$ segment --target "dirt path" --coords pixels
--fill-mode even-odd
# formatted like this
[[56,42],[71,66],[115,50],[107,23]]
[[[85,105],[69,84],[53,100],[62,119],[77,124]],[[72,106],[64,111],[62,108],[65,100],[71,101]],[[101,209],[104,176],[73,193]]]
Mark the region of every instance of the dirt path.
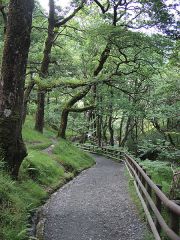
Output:
[[53,151],[54,148],[57,143],[58,142],[56,138],[51,138],[52,144],[47,148],[41,151],[48,154],[48,155],[52,155]]
[[43,214],[45,216],[44,237],[45,240],[143,240],[145,227],[140,221],[134,205],[131,200],[128,191],[128,183],[127,179],[124,175],[125,168],[123,163],[117,163],[100,156],[94,155],[97,163],[94,167],[82,173],[72,181],[67,184],[53,195],[44,207]]

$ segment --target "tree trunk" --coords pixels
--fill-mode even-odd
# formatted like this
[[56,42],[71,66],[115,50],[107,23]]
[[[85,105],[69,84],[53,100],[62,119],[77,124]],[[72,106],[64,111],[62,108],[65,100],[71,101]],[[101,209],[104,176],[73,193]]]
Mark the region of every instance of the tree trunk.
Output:
[[2,63],[0,82],[0,150],[1,154],[3,154],[6,169],[10,172],[12,176],[16,178],[21,164],[24,158],[27,154],[25,145],[22,139],[22,123],[23,105],[24,89],[26,68],[28,55],[30,44],[30,37],[32,21],[32,15],[34,4],[34,0],[21,0],[17,1],[11,0],[9,6],[8,20],[5,39]]
[[96,133],[98,145],[100,148],[102,144],[102,119],[103,121],[102,116],[102,111],[103,113],[102,104],[102,97],[99,93],[97,96],[97,104],[98,106],[96,112]]
[[45,101],[45,92],[43,91],[38,90],[40,91],[38,91],[37,100],[38,103],[37,108],[36,118],[35,125],[35,130],[39,132],[43,133],[44,123],[44,117]]
[[[49,10],[48,29],[48,35],[45,44],[43,60],[42,60],[40,72],[40,77],[43,78],[47,77],[48,73],[49,64],[50,64],[51,51],[56,34],[54,31],[55,24],[55,20],[54,17],[55,11],[54,0],[49,0]],[[45,102],[45,98],[46,92],[42,90],[44,89],[39,88],[37,94],[37,110],[36,115],[35,130],[39,131],[39,132],[43,133],[44,124],[44,120]]]
[[27,108],[30,94],[35,84],[33,80],[31,80],[26,89],[24,94],[24,98],[23,111],[23,124],[25,123],[27,112]]
[[110,115],[109,118],[108,126],[109,128],[110,138],[110,142],[109,142],[111,146],[114,146],[114,130],[112,124],[112,115]]
[[[43,78],[47,77],[48,73],[48,70],[51,58],[51,53],[52,47],[56,38],[58,31],[54,31],[56,27],[56,29],[61,27],[67,23],[69,21],[83,8],[85,1],[86,0],[83,0],[79,6],[68,16],[61,21],[58,21],[57,18],[55,11],[55,7],[54,0],[49,0],[49,9],[48,28],[48,35],[45,44],[43,60],[41,66],[40,76]],[[44,89],[39,89],[38,91],[37,104],[36,121],[35,126],[35,130],[42,132],[43,132],[44,124],[44,118],[45,102],[45,98],[46,92],[42,90]]]
[[145,135],[144,124],[144,119],[141,119],[141,131],[143,135]]
[[160,124],[159,124],[157,119],[154,119],[150,122],[152,122],[154,126],[157,130],[159,133],[163,135],[165,140],[170,142],[170,143],[174,148],[175,146],[175,144],[170,134],[165,132],[162,128],[161,130],[161,128]]
[[58,137],[60,137],[64,139],[66,139],[66,131],[68,119],[69,111],[67,109],[63,109],[61,116],[61,119],[60,128],[58,132]]
[[114,95],[112,87],[111,86],[110,93],[110,98],[109,107],[109,111],[110,115],[109,116],[108,125],[110,136],[110,142],[109,142],[111,146],[114,146],[114,136],[113,121],[113,95]]
[[119,148],[121,145],[122,138],[123,130],[124,116],[122,116],[120,124],[119,133]]
[[[91,87],[89,87],[81,93],[79,93],[73,97],[72,98],[66,105],[66,107],[62,110],[66,112],[65,116],[64,118],[64,113],[62,112],[60,127],[58,133],[58,137],[64,138],[66,137],[65,134],[67,126],[68,116],[69,112],[67,113],[66,111],[73,106],[76,102],[80,100],[87,95],[88,92],[90,91]],[[104,65],[108,58],[110,53],[110,44],[107,44],[104,50],[101,55],[99,63],[97,67],[94,72],[94,76],[98,76],[98,75],[101,71],[102,70]],[[95,103],[96,95],[96,87],[94,84],[92,87],[94,95],[94,101]],[[94,113],[94,118],[95,116],[95,114],[93,110],[92,113],[92,117]],[[96,121],[94,121],[95,123],[96,125]],[[65,123],[64,121],[65,119]]]
[[102,117],[99,113],[97,116],[97,125],[96,129],[97,133],[98,146],[101,146],[102,144]]
[[[98,65],[97,66],[93,73],[94,77],[97,77],[102,70],[103,70],[104,65],[106,62],[109,56],[111,49],[111,44],[108,42],[105,47],[105,48],[101,54]],[[95,129],[94,134],[93,134],[96,139],[98,138],[97,132],[98,134],[97,127],[97,123],[96,119],[98,119],[97,115],[96,117],[96,112],[94,111],[93,110],[92,115],[94,124],[93,128]],[[97,88],[95,84],[92,87],[93,98],[94,104],[96,104],[97,92]]]
[[130,134],[130,128],[129,130],[131,122],[131,117],[129,116],[127,120],[125,131],[125,134],[123,140],[121,142],[121,146],[124,147],[126,142],[128,138],[129,132]]
[[102,132],[103,138],[104,141],[107,146],[107,140],[108,142],[107,137],[107,133],[106,135],[107,131],[107,124],[108,126],[107,122],[108,120],[107,116],[106,116],[103,126]]
[[90,108],[85,108],[81,110],[81,109],[79,110],[75,109],[71,109],[75,103],[76,103],[80,100],[85,97],[90,90],[91,87],[89,87],[85,88],[82,92],[79,92],[68,101],[62,112],[61,118],[60,125],[59,129],[58,134],[57,136],[65,139],[66,137],[66,131],[68,119],[68,115],[70,111],[77,112],[81,112],[89,109]]
[[[100,57],[98,66],[97,67],[95,70],[93,76],[94,74],[94,77],[98,76],[99,74],[102,70],[104,66],[104,65],[106,62],[109,56],[111,49],[111,44],[108,42],[105,48]],[[94,84],[93,87],[95,87]],[[96,89],[95,90],[96,92]]]

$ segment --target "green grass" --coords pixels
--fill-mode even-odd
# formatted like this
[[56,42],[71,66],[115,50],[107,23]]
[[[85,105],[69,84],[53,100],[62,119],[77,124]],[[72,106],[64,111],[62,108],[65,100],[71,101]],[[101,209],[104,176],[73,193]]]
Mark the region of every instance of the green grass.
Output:
[[38,149],[40,150],[46,148],[52,144],[52,142],[49,137],[52,137],[54,133],[47,130],[45,130],[45,134],[42,134],[34,130],[34,121],[32,117],[30,117],[32,116],[28,117],[24,126],[23,129],[22,134],[23,132],[23,138],[25,142],[28,146],[28,148],[33,149]]
[[50,156],[45,153],[40,152],[35,150],[30,150],[28,155],[26,159],[23,163],[21,168],[20,177],[24,180],[30,178],[42,185],[46,186],[50,186],[54,189],[58,184],[59,186],[59,182],[63,181],[63,180],[65,176],[64,172],[64,168],[61,166],[54,160]]
[[82,171],[84,169],[88,168],[94,164],[94,160],[88,155],[80,150],[71,143],[62,139],[60,139],[60,140],[53,150],[53,153],[59,156],[59,161],[65,166],[70,168],[77,173]]
[[5,240],[19,240],[25,238],[28,225],[28,220],[30,212],[37,206],[41,203],[41,200],[45,198],[47,195],[45,191],[38,184],[31,180],[20,182],[22,183],[16,182],[11,180],[9,176],[1,171],[0,174],[0,220],[0,239]]
[[20,169],[19,180],[17,181],[13,181],[8,174],[3,171],[0,163],[0,240],[21,240],[28,239],[27,232],[29,225],[29,220],[32,212],[46,200],[49,194],[77,174],[79,172],[93,165],[94,161],[88,156],[70,143],[63,140],[58,141],[56,146],[52,155],[42,152],[42,149],[46,148],[52,144],[52,137],[54,138],[54,132],[46,128],[44,134],[37,133],[33,128],[34,122],[32,117],[28,117],[23,129],[23,136],[27,145],[28,151],[28,155],[23,162]]
[[162,186],[162,189],[164,193],[168,194],[170,189],[172,179],[173,175],[171,167],[169,163],[168,162],[156,161],[145,160],[140,162],[141,166],[143,166],[147,171],[147,173],[151,175],[153,182]]

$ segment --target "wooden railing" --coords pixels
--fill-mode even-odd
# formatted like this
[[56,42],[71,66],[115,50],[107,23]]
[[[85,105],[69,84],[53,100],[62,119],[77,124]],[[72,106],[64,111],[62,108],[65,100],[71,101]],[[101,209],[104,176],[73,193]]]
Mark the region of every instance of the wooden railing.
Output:
[[100,153],[98,154],[104,155],[113,159],[115,159],[119,161],[122,161],[123,157],[123,151],[119,149],[115,149],[109,146],[110,147],[104,146],[105,147],[100,147],[96,145],[87,144],[81,145],[83,144],[77,144],[77,146],[86,151],[88,151],[94,153]]
[[167,240],[167,237],[172,240],[180,240],[180,235],[179,237],[180,229],[180,207],[177,202],[169,199],[167,197],[161,190],[161,186],[156,184],[151,180],[151,176],[147,174],[145,169],[144,169],[130,156],[122,151],[123,150],[114,149],[111,147],[100,147],[93,145],[78,145],[83,149],[90,152],[102,154],[106,156],[120,161],[124,161],[130,173],[134,180],[135,187],[145,212],[152,231],[156,240],[161,240],[161,235],[165,235]]

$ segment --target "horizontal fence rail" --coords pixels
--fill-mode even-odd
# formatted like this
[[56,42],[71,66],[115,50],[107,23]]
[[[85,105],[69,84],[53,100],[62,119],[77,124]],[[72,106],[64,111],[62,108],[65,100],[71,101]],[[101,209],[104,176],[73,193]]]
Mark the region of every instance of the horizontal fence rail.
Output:
[[141,167],[132,157],[125,153],[121,150],[110,147],[99,147],[95,145],[86,144],[82,145],[81,143],[77,145],[84,150],[89,152],[102,154],[108,157],[121,161],[123,159],[130,173],[134,179],[135,186],[144,209],[149,223],[152,231],[156,240],[160,240],[162,234],[172,240],[180,240],[180,235],[179,237],[180,229],[180,207],[177,202],[169,199],[161,190],[161,186],[157,185],[152,181],[150,176],[146,173],[146,170]]
[[117,160],[122,161],[123,155],[123,154],[122,150],[116,149],[111,148],[113,147],[107,147],[103,146],[101,147],[94,145],[87,144],[81,145],[83,144],[77,144],[77,146],[86,151],[88,151],[94,153],[99,153],[108,157],[110,157]]

